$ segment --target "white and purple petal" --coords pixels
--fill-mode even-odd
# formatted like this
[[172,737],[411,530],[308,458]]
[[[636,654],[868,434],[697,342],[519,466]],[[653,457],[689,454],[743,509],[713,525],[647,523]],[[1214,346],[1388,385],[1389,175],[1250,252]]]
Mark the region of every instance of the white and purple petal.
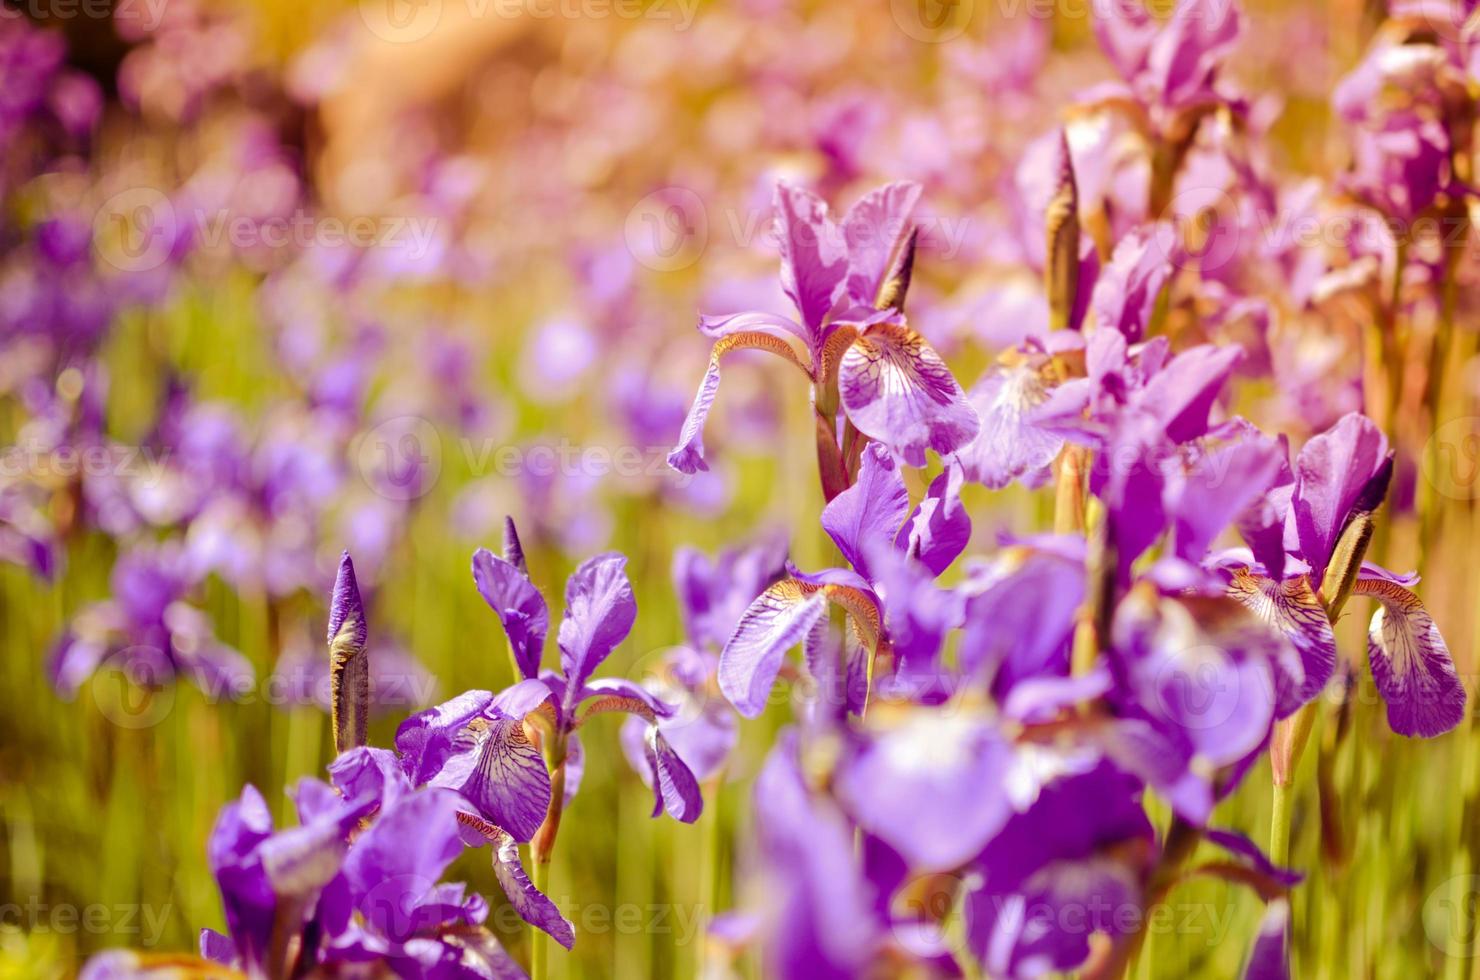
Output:
[[918,333],[901,323],[889,322],[872,325],[844,353],[839,368],[839,389],[842,406],[860,432],[896,451],[909,466],[924,466],[926,449],[945,455],[958,451],[976,437],[981,426],[977,414],[942,358]]
[[1358,580],[1353,594],[1369,596],[1381,604],[1372,617],[1369,630],[1369,664],[1379,692],[1386,703],[1388,723],[1394,732],[1411,737],[1432,737],[1450,731],[1464,719],[1467,695],[1439,629],[1415,593],[1387,579],[1367,578]]

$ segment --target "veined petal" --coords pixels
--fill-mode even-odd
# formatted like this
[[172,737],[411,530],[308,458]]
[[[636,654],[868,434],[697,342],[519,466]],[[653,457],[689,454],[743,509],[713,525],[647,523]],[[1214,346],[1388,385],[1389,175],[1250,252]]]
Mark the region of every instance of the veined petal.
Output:
[[542,755],[526,734],[522,721],[478,716],[469,721],[453,739],[451,753],[441,769],[428,784],[457,790],[488,819],[504,828],[521,841],[530,840],[543,821],[550,802],[551,790],[550,778]]
[[703,428],[719,388],[721,359],[731,351],[745,349],[769,351],[791,362],[810,378],[813,371],[790,343],[772,334],[753,331],[730,333],[714,345],[706,372],[682,428],[678,443],[667,459],[669,465],[678,471],[688,474],[709,469],[704,459]]
[[1335,669],[1336,655],[1335,638],[1326,610],[1313,590],[1307,577],[1301,576],[1280,582],[1252,574],[1245,568],[1234,573],[1227,592],[1261,619],[1275,627],[1288,638],[1299,654],[1304,671],[1304,682],[1296,685],[1294,691],[1288,690],[1288,676],[1277,670],[1277,681],[1283,689],[1278,692],[1282,715],[1288,713],[1291,694],[1299,705],[1317,696],[1329,681]]
[[902,474],[889,452],[879,443],[871,443],[864,451],[857,481],[827,504],[821,515],[822,526],[854,569],[866,578],[870,577],[865,556],[869,542],[894,540],[909,512],[909,496]]
[[685,823],[693,823],[702,812],[702,796],[697,782],[687,765],[670,746],[656,725],[650,725],[645,735],[645,752],[652,779],[655,803],[652,815],[656,817],[665,810],[676,819]]
[[472,557],[472,572],[478,591],[500,619],[522,676],[530,679],[538,674],[541,657],[549,626],[549,614],[544,598],[516,565],[494,555],[486,549],[479,547]]
[[1369,661],[1376,686],[1386,702],[1388,722],[1393,731],[1406,736],[1432,737],[1451,730],[1465,717],[1466,695],[1446,645],[1434,621],[1416,594],[1392,581],[1381,579],[1360,579],[1355,586],[1354,594],[1371,596],[1381,604],[1372,617],[1369,632]]
[[802,642],[825,608],[826,599],[819,588],[789,578],[769,586],[747,609],[720,655],[717,675],[721,691],[743,716],[754,718],[763,711],[786,652]]
[[518,843],[513,836],[501,828],[466,812],[459,812],[457,816],[460,823],[473,830],[493,844],[492,862],[495,874],[510,903],[525,921],[546,932],[567,949],[572,949],[575,939],[572,924],[566,920],[552,900],[535,888],[524,869],[519,857]]
[[849,300],[856,306],[872,309],[878,305],[883,287],[908,239],[912,227],[911,216],[921,193],[921,185],[909,181],[893,182],[871,191],[852,206],[841,220],[841,232],[848,253],[847,293]]
[[1034,411],[1049,399],[1049,391],[1039,371],[1025,362],[1016,366],[991,368],[972,389],[969,401],[980,417],[980,432],[959,454],[967,478],[993,489],[999,489],[1014,481],[1039,471],[1052,463],[1064,444],[1064,438],[1050,429],[1036,425],[1033,420]]
[[558,634],[562,668],[567,684],[562,712],[563,717],[570,718],[580,690],[592,673],[626,637],[635,621],[636,604],[626,572],[626,556],[612,552],[589,558],[568,578],[566,589],[566,609]]
[[789,317],[758,311],[747,311],[739,313],[718,315],[700,315],[698,329],[702,334],[714,340],[719,340],[738,333],[755,332],[771,335],[781,339],[795,337],[805,342],[810,342],[806,330]]
[[830,218],[827,203],[809,191],[779,181],[774,194],[775,228],[780,245],[781,261],[780,279],[783,289],[795,305],[810,336],[815,337],[842,297],[848,268],[848,258],[842,237]]
[[903,324],[886,322],[873,325],[845,351],[839,367],[840,400],[850,420],[862,433],[895,449],[910,466],[924,466],[927,447],[943,455],[955,452],[975,438],[981,424],[953,375],[933,348],[918,333]]

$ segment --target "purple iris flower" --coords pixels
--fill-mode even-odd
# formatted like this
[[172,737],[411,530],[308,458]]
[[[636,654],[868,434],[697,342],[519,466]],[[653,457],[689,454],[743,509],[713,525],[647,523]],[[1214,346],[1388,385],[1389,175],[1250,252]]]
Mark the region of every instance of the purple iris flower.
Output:
[[1187,119],[1229,100],[1218,88],[1218,75],[1241,34],[1242,18],[1237,4],[1223,0],[1179,0],[1168,21],[1159,24],[1138,0],[1121,0],[1095,5],[1094,29],[1102,49],[1123,79],[1124,87],[1105,85],[1093,93],[1103,101],[1113,97],[1128,98],[1141,108],[1156,131],[1177,139]]
[[[868,663],[883,654],[886,665],[892,654],[905,677],[930,674],[946,632],[959,618],[958,604],[932,582],[966,548],[971,522],[960,502],[961,473],[951,466],[936,479],[913,511],[899,465],[882,444],[875,443],[864,451],[857,482],[825,507],[821,523],[851,567],[828,569],[811,575],[791,568],[791,575],[766,589],[751,603],[724,647],[719,664],[719,688],[742,715],[755,718],[765,708],[787,650],[802,642],[814,679],[839,686],[822,694],[832,706],[860,710],[867,692]],[[848,623],[841,650],[829,648],[832,638],[823,614],[830,604],[840,609]],[[841,656],[846,666],[840,672],[831,669]]]
[[[914,251],[910,217],[921,189],[913,183],[894,183],[869,193],[835,224],[821,198],[783,183],[777,185],[774,201],[776,232],[781,251],[781,285],[797,311],[797,319],[761,312],[701,317],[699,330],[716,341],[705,376],[668,463],[687,474],[706,468],[702,435],[704,423],[719,388],[721,358],[734,349],[766,350],[789,361],[812,381],[822,432],[838,451],[837,407],[862,436],[885,443],[911,465],[924,466],[926,448],[947,455],[975,436],[979,422],[956,381],[935,350],[905,322],[899,309]],[[824,474],[830,499],[847,483]]]
[[[1230,578],[1229,593],[1283,632],[1300,652],[1306,668],[1305,700],[1316,695],[1330,678],[1336,662],[1335,640],[1324,604],[1335,597],[1322,595],[1323,580],[1345,530],[1376,507],[1386,492],[1392,464],[1386,437],[1367,417],[1352,413],[1306,443],[1284,481],[1267,495],[1263,508],[1240,525],[1253,553],[1225,556],[1216,563]],[[1400,576],[1365,561],[1358,569],[1352,595],[1374,598],[1379,604],[1369,625],[1368,658],[1374,681],[1387,706],[1389,726],[1401,735],[1428,737],[1448,732],[1464,718],[1466,694],[1442,635],[1412,587],[1417,576]]]
[[[769,534],[748,547],[728,548],[713,558],[693,548],[680,548],[674,553],[673,576],[689,644],[666,652],[641,681],[644,688],[655,698],[674,707],[673,714],[657,719],[658,730],[701,783],[721,772],[737,741],[738,727],[734,711],[721,696],[717,685],[718,654],[754,596],[785,576],[787,543],[783,534]],[[651,778],[645,743],[648,722],[635,714],[622,725],[621,742],[628,761],[646,780]]]
[[[210,858],[226,910],[227,935],[202,929],[201,954],[206,960],[259,976],[314,969],[355,970],[379,964],[401,976],[424,978],[498,978],[524,975],[483,924],[488,908],[486,900],[458,885],[438,881],[465,845],[457,794],[440,788],[413,789],[390,752],[359,747],[339,757],[330,768],[332,784],[302,779],[295,793],[300,825],[277,831],[260,794],[250,784],[221,814],[210,839]],[[500,882],[509,886],[495,856]]]
[[578,786],[581,754],[577,730],[593,715],[614,711],[633,713],[647,723],[643,744],[655,797],[654,816],[666,810],[682,822],[696,821],[703,805],[697,781],[657,725],[675,710],[637,684],[621,679],[592,679],[593,672],[625,638],[635,620],[636,606],[625,570],[626,558],[613,552],[585,561],[567,580],[565,617],[556,635],[561,657],[560,672],[539,670],[550,622],[546,602],[518,562],[480,548],[473,556],[473,574],[478,591],[501,620],[520,681],[498,694],[474,690],[405,720],[395,738],[407,772],[416,783],[457,789],[476,815],[493,823],[521,841],[529,841],[540,827],[552,800],[552,781],[544,751],[566,751],[550,765],[570,765],[564,780],[567,801]]
[[120,556],[111,575],[112,598],[89,605],[77,613],[56,645],[49,668],[53,684],[64,697],[74,697],[83,683],[105,664],[117,664],[136,683],[155,688],[182,674],[207,692],[229,691],[252,680],[253,668],[241,654],[217,641],[207,613],[190,603],[190,594],[199,583],[177,542],[137,547]]

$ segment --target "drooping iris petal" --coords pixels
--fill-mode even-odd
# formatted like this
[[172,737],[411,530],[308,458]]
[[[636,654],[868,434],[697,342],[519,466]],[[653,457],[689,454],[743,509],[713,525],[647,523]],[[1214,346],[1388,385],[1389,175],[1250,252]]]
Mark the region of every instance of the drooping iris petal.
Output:
[[645,753],[651,776],[651,783],[654,793],[654,807],[652,815],[657,816],[665,810],[673,817],[685,823],[693,823],[702,812],[703,799],[697,781],[687,765],[670,746],[656,725],[650,725],[645,735]]
[[943,455],[958,451],[976,437],[980,427],[977,416],[950,370],[920,335],[902,323],[886,323],[873,324],[844,352],[839,369],[839,393],[844,410],[859,431],[895,450],[909,466],[924,466],[926,448]]
[[826,202],[807,190],[778,181],[774,195],[775,226],[781,253],[780,279],[784,291],[795,305],[815,347],[821,328],[843,295],[848,268],[847,250],[841,235],[830,219]]
[[549,627],[549,614],[544,598],[518,567],[480,547],[472,557],[472,572],[477,589],[491,609],[497,614],[503,626],[520,673],[525,679],[538,675],[542,652]]
[[826,598],[820,590],[793,579],[785,579],[767,588],[748,608],[721,653],[717,671],[720,690],[743,716],[754,718],[764,710],[786,652],[803,641],[826,607]]
[[1310,439],[1299,453],[1295,465],[1296,484],[1292,504],[1301,555],[1310,566],[1312,581],[1320,582],[1349,514],[1368,484],[1384,467],[1388,451],[1387,438],[1370,419],[1358,413],[1349,413],[1325,432]]
[[1388,722],[1393,731],[1404,736],[1432,737],[1451,730],[1465,717],[1466,694],[1441,633],[1417,595],[1392,581],[1368,578],[1357,581],[1353,594],[1370,596],[1380,603],[1370,622],[1368,647],[1370,668],[1378,689],[1386,702]]
[[704,458],[703,428],[717,393],[720,381],[722,357],[733,351],[744,349],[769,351],[791,362],[810,378],[812,369],[797,353],[790,343],[771,334],[753,331],[731,333],[717,342],[712,349],[706,372],[681,430],[678,442],[667,458],[668,465],[681,472],[688,474],[709,470]]
[[889,184],[871,191],[852,206],[841,220],[840,229],[847,252],[848,270],[846,280],[846,290],[849,301],[856,307],[872,309],[877,305],[883,287],[910,233],[912,213],[921,193],[920,185],[909,180]]
[[1012,757],[1007,742],[990,720],[953,708],[914,710],[866,737],[837,769],[834,785],[843,806],[862,828],[884,840],[919,870],[950,870],[975,856],[1002,827],[1012,812],[1003,783]]
[[871,443],[863,453],[857,481],[827,504],[821,515],[821,524],[852,567],[866,578],[870,578],[866,554],[870,542],[894,540],[909,512],[909,496],[902,474],[888,450],[878,443]]
[[554,902],[536,888],[530,880],[520,860],[518,842],[502,828],[467,812],[458,812],[457,817],[460,824],[472,831],[476,838],[492,843],[492,861],[495,874],[510,903],[525,921],[548,933],[567,949],[572,949],[575,937],[572,925],[562,914]]
[[780,339],[795,337],[805,342],[810,340],[806,330],[790,318],[761,311],[746,311],[738,313],[717,315],[700,315],[698,327],[700,333],[714,340],[719,340],[735,334],[751,332],[771,335]]
[[429,785],[457,790],[488,819],[523,841],[530,840],[544,819],[551,797],[550,777],[541,753],[526,734],[521,720],[480,716],[469,720],[452,740],[449,754],[439,771],[430,779]]
[[593,715],[611,712],[625,712],[637,715],[650,723],[670,717],[674,714],[674,706],[662,700],[640,685],[628,680],[615,678],[604,678],[589,683],[582,692],[580,698],[583,708],[580,718],[582,724]]
[[[1304,672],[1304,681],[1294,693],[1300,704],[1315,697],[1329,681],[1335,669],[1336,655],[1335,637],[1327,613],[1305,575],[1279,582],[1241,570],[1235,573],[1228,589],[1229,593],[1263,620],[1281,631],[1299,653]],[[1288,694],[1282,694],[1281,700],[1287,703]]]
[[568,579],[566,589],[566,609],[558,634],[562,668],[567,683],[563,714],[569,717],[579,691],[591,674],[626,637],[636,618],[636,604],[626,572],[626,557],[617,553],[608,553],[586,560]]
[[1039,370],[1026,363],[994,367],[984,374],[971,391],[970,402],[980,417],[980,432],[959,454],[967,478],[993,489],[999,489],[1014,481],[1038,473],[1054,462],[1064,443],[1064,438],[1050,429],[1038,426],[1033,420],[1035,410],[1049,399],[1049,390]]

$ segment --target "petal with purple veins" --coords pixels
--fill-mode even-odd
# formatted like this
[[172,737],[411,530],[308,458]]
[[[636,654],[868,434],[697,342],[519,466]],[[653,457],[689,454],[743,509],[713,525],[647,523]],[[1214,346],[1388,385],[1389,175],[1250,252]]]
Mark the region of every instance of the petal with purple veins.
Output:
[[902,323],[885,323],[873,325],[844,352],[839,371],[839,388],[842,407],[859,431],[897,451],[908,465],[924,466],[926,448],[945,456],[959,450],[975,438],[980,428],[978,417],[953,375],[935,350],[916,332]]
[[1028,363],[993,367],[972,388],[970,401],[980,418],[980,430],[972,442],[961,450],[960,456],[967,478],[993,489],[999,489],[1014,481],[1041,471],[1053,462],[1064,444],[1064,437],[1034,423],[1034,411],[1049,400],[1049,390],[1040,372]]
[[528,737],[521,721],[478,716],[469,721],[452,740],[450,753],[440,770],[431,778],[429,785],[457,790],[488,819],[502,827],[522,841],[530,840],[543,821],[550,801],[551,789],[550,777],[540,751]]
[[1417,595],[1392,581],[1368,578],[1357,581],[1353,594],[1371,596],[1381,604],[1372,617],[1369,630],[1369,664],[1377,687],[1386,702],[1388,722],[1393,731],[1405,736],[1432,737],[1453,729],[1465,716],[1466,694],[1441,633]]
[[688,766],[669,745],[656,725],[650,725],[645,734],[645,754],[652,778],[651,783],[654,793],[654,807],[652,815],[657,816],[665,810],[680,822],[691,823],[699,818],[703,803],[698,784]]
[[786,652],[802,642],[825,609],[826,599],[820,589],[790,578],[768,587],[747,609],[720,655],[718,677],[720,689],[744,717],[756,717],[764,710]]

